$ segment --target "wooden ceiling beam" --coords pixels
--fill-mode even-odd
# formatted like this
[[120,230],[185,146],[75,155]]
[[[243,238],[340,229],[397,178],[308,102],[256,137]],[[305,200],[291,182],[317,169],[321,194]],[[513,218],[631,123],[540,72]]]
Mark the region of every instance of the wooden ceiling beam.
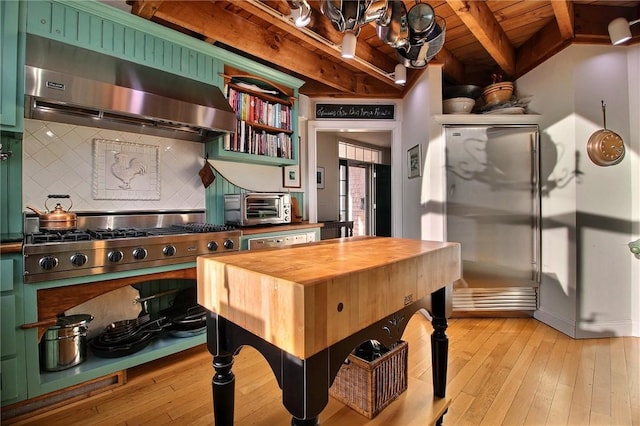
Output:
[[[224,2],[212,2],[170,1],[161,3],[155,10],[153,17],[187,29],[200,34],[205,38],[213,39],[227,45],[241,48],[245,53],[270,62],[289,70],[312,79],[322,81],[327,85],[339,91],[353,94],[357,93],[357,86],[355,74],[349,68],[324,60],[318,55],[306,49],[300,49],[299,43],[290,41],[228,11],[219,5]],[[144,9],[146,1],[138,1],[139,5]],[[241,46],[238,45],[238,40],[242,40]]]
[[[365,73],[385,84],[390,86],[397,90],[398,89],[394,82],[386,76],[371,70],[371,68],[359,61],[349,61],[341,57],[341,52],[331,45],[339,46],[342,42],[342,34],[335,30],[329,25],[322,26],[315,24],[313,29],[325,42],[319,40],[294,27],[291,23],[283,21],[274,17],[262,8],[257,6],[251,1],[235,2],[236,7],[240,7],[255,16],[269,23],[280,30],[286,32],[310,45],[326,54],[326,55],[334,58],[348,66]],[[356,56],[365,62],[370,64],[382,71],[388,73],[392,73],[397,62],[386,56],[381,55],[367,43],[359,42],[356,48]],[[318,17],[320,13],[316,12],[314,22],[321,18],[329,22],[328,18],[322,16]]]
[[448,4],[489,54],[496,62],[499,67],[506,73],[506,77],[510,78],[514,76],[516,71],[515,58],[515,50],[490,9],[485,2],[464,0],[446,0]]
[[551,1],[551,3],[558,27],[562,38],[567,39],[572,39],[574,36],[574,17],[573,2],[566,0],[554,0],[556,1]]
[[148,20],[152,19],[156,12],[163,2],[162,0],[158,1],[153,1],[149,0],[147,1],[127,0],[126,3],[132,7],[131,13]]

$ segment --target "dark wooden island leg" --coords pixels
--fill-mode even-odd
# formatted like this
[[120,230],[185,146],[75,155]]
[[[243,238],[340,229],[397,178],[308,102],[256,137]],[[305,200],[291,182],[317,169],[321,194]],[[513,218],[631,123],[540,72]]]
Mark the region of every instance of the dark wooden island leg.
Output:
[[[448,326],[446,316],[446,289],[442,288],[432,293],[431,302],[432,300],[432,324],[434,331],[431,336],[432,358],[432,371],[434,396],[444,398],[446,394],[448,359],[448,338],[446,334],[446,330]],[[436,426],[442,426],[444,413],[436,422]]]
[[431,337],[432,353],[432,367],[434,395],[441,398],[445,397],[446,391],[448,356],[448,338],[446,334],[447,323],[445,307],[445,288],[442,288],[432,293],[432,323],[434,331]]
[[233,363],[233,356],[230,354],[221,356],[214,356],[213,361],[213,365],[215,372],[212,381],[214,420],[215,425],[224,426],[233,426],[234,416],[235,377],[231,370]]

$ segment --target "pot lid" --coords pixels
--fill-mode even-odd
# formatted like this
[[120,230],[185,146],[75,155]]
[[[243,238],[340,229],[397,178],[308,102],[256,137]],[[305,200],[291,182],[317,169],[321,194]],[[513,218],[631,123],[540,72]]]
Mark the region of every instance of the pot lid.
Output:
[[74,315],[59,317],[56,325],[60,327],[71,328],[80,326],[85,325],[93,320],[95,318],[89,314],[77,314]]

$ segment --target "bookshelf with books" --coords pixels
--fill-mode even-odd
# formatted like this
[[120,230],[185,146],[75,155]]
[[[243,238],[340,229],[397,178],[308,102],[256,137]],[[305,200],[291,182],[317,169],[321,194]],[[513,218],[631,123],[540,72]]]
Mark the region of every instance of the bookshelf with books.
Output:
[[293,89],[283,88],[263,78],[247,74],[229,73],[225,68],[224,81],[224,92],[237,117],[236,132],[225,135],[216,153],[216,157],[227,160],[280,166],[298,164],[298,149],[296,136],[295,101]]

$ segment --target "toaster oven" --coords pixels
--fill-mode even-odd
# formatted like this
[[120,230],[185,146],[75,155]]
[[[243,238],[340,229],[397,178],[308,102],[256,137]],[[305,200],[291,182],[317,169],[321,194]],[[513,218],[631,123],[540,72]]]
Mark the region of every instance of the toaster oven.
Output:
[[249,226],[273,224],[286,224],[291,222],[291,196],[287,193],[265,193],[248,192],[237,194],[224,194],[224,220],[226,224],[241,226]]

